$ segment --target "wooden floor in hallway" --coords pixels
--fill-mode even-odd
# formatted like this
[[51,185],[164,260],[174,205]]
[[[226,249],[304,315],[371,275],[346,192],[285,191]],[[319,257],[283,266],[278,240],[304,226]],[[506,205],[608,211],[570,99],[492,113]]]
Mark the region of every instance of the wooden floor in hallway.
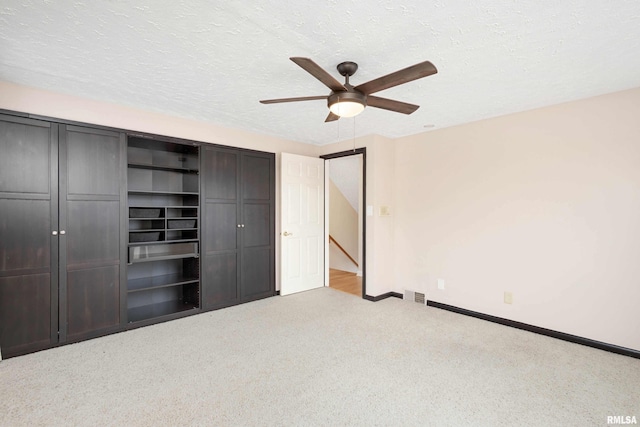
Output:
[[362,297],[362,278],[356,275],[356,273],[348,272],[335,269],[330,269],[330,286],[331,288]]

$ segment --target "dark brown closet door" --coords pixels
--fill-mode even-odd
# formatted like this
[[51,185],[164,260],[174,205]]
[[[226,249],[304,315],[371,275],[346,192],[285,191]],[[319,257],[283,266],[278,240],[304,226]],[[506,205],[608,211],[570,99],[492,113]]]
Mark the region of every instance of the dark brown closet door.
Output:
[[203,264],[202,295],[204,310],[218,308],[275,295],[274,249],[275,217],[275,154],[268,153],[203,146],[202,185],[204,196],[202,227],[203,233],[202,242]]
[[275,172],[274,155],[269,153],[243,153],[242,158],[241,178],[242,186],[241,198],[242,210],[241,246],[242,260],[242,271],[240,289],[242,302],[273,296],[275,289],[274,255],[275,223]]
[[239,298],[238,286],[239,266],[238,236],[241,229],[240,219],[238,210],[240,154],[236,151],[204,146],[202,150],[203,165],[201,169],[203,174],[202,189],[204,196],[202,222],[202,254],[203,258],[202,297],[203,310],[213,309],[231,305],[237,302]]
[[122,283],[122,270],[125,266],[121,259],[120,249],[122,238],[121,230],[125,229],[121,222],[125,193],[123,177],[125,149],[124,137],[121,133],[71,126],[62,126],[60,132],[60,190],[62,197],[60,204],[60,253],[62,269],[60,279],[61,288],[60,309],[61,316],[60,335],[61,342],[90,338],[119,328],[121,316],[120,298]]
[[58,174],[57,153],[57,125],[46,122],[0,115],[0,346],[3,357],[9,357],[46,348],[57,343],[58,319],[58,297],[57,278],[58,266],[57,207],[58,194],[57,179]]

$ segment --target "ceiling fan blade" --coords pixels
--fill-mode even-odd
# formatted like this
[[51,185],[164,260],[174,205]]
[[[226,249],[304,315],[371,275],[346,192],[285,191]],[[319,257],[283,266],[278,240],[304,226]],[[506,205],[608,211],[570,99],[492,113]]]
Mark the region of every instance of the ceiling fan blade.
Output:
[[315,100],[326,100],[328,96],[324,95],[322,96],[313,96],[303,97],[287,98],[273,99],[265,100],[261,100],[258,102],[265,104],[281,103],[290,102],[304,101]]
[[328,122],[335,121],[339,119],[341,117],[337,115],[331,112],[330,112],[326,119],[325,118],[325,123]]
[[291,60],[309,73],[316,78],[333,91],[339,92],[340,91],[347,91],[346,87],[313,61],[311,59],[302,57],[291,57],[290,60]]
[[406,114],[410,114],[417,110],[420,106],[416,105],[403,102],[375,96],[367,96],[367,105],[369,106]]
[[367,95],[392,87],[428,76],[437,73],[436,67],[430,61],[425,61],[381,77],[362,84],[355,87],[355,89]]

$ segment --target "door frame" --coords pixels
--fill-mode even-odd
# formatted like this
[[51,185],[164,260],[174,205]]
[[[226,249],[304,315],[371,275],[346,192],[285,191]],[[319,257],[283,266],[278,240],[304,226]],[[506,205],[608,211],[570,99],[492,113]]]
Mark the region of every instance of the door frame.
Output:
[[[362,216],[362,259],[360,260],[362,275],[362,298],[367,300],[366,289],[366,279],[367,275],[366,262],[366,220],[367,216],[366,191],[366,147],[363,147],[355,149],[333,153],[320,156],[324,161],[344,157],[358,155],[362,154],[362,208],[360,213]],[[325,189],[325,209],[328,209],[329,203],[328,189]],[[325,274],[328,279],[329,272],[328,261],[326,263]],[[325,234],[328,234],[328,228],[327,226],[328,216],[325,220]]]

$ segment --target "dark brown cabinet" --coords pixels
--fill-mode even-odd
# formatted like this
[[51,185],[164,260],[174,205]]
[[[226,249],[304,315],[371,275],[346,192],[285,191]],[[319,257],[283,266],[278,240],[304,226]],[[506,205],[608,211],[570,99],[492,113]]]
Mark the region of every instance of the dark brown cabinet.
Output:
[[60,250],[60,342],[81,340],[116,330],[120,327],[121,319],[120,301],[125,268],[125,259],[120,248],[123,240],[122,223],[126,200],[126,194],[123,187],[125,166],[125,137],[123,133],[73,126],[60,125],[59,186],[60,192],[58,238]]
[[61,123],[9,112],[0,114],[0,348],[5,358],[192,314],[275,295],[275,154],[144,135],[128,135],[123,131]]
[[275,294],[274,249],[275,229],[275,154],[246,150],[230,149],[212,146],[202,146],[202,192],[203,196],[202,237],[203,274],[202,281],[202,300],[204,309],[214,309],[267,297]]
[[4,357],[26,353],[61,343],[81,340],[116,330],[120,324],[121,284],[124,264],[121,253],[123,204],[125,194],[121,185],[123,181],[124,134],[9,116],[0,116],[0,253],[0,344]]
[[57,208],[58,199],[57,126],[46,122],[12,117],[0,116],[0,345],[3,357],[26,353],[48,347],[58,340],[58,239],[52,235],[52,230],[57,230],[58,213]]

